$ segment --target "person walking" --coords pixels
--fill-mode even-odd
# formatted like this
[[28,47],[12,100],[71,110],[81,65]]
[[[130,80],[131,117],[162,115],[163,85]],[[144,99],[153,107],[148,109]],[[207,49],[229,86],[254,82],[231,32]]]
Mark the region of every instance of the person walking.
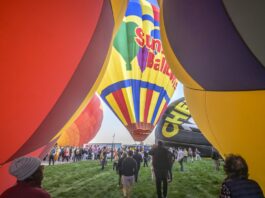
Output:
[[191,162],[193,162],[194,158],[193,160],[194,153],[193,155],[193,151],[191,147],[189,147],[188,150],[188,156]]
[[54,165],[56,152],[56,146],[55,146],[50,150],[49,157],[49,164],[50,166],[52,162],[52,165]]
[[137,169],[135,175],[135,182],[139,181],[138,180],[138,176],[141,165],[142,160],[143,162],[142,156],[139,152],[138,148],[137,150],[136,148],[135,155],[134,153],[133,157],[137,163]]
[[142,166],[147,167],[148,167],[148,164],[149,156],[147,151],[144,151],[144,165]]
[[195,147],[195,160],[198,161],[196,160],[201,160],[200,152],[197,147],[196,149]]
[[162,141],[158,141],[158,146],[156,147],[154,147],[150,150],[149,154],[152,155],[152,161],[154,169],[156,182],[156,186],[157,194],[158,198],[162,198],[161,185],[163,182],[163,198],[166,198],[167,196],[168,180],[167,182],[168,173],[170,169],[169,152],[166,148],[164,148]]
[[219,171],[220,169],[220,161],[219,160],[220,156],[218,152],[215,148],[212,147],[212,156],[211,156],[214,162],[214,166],[215,170]]
[[180,166],[180,171],[183,172],[184,170],[183,164],[184,158],[184,150],[183,152],[182,148],[178,148],[177,155],[177,161],[179,162]]
[[119,173],[118,186],[121,187],[121,183],[122,173],[122,164],[123,160],[127,157],[127,153],[125,152],[124,151],[121,155],[121,156],[118,161],[117,170],[118,175]]
[[105,146],[104,146],[101,151],[100,156],[101,168],[103,171],[106,164],[107,151]]
[[124,197],[129,198],[130,198],[131,194],[132,187],[134,183],[135,179],[135,175],[137,171],[137,163],[133,157],[133,151],[129,150],[131,151],[128,151],[128,156],[123,160],[122,165],[122,175],[123,193]]
[[175,160],[175,156],[174,152],[172,148],[170,148],[169,151],[169,159],[170,165],[169,169],[168,182],[172,182],[173,177],[172,176],[172,170]]

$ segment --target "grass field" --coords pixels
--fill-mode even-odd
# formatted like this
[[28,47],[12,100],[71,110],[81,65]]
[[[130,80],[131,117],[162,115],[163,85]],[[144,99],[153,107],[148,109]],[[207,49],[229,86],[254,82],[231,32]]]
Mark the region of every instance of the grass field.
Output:
[[[117,186],[118,176],[114,170],[113,172],[111,163],[110,161],[105,170],[101,170],[98,161],[84,161],[77,163],[72,163],[45,167],[45,177],[43,183],[43,187],[51,194],[53,198],[117,198],[122,197],[121,189]],[[168,197],[171,198],[214,198],[218,197],[220,186],[224,178],[224,171],[215,171],[213,168],[213,162],[209,159],[202,159],[204,160],[185,164],[184,168],[185,172],[179,172],[179,164],[175,163],[173,170],[173,182],[169,184]],[[132,198],[156,198],[155,182],[151,180],[151,172],[149,167],[141,167],[139,175],[139,179],[138,183],[134,185],[133,189]]]

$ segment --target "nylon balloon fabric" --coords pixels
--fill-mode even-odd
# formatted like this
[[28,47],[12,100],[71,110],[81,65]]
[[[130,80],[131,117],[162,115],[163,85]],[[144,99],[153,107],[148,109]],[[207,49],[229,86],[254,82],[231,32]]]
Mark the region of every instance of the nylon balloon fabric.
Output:
[[159,140],[164,141],[166,145],[177,147],[179,146],[188,148],[189,147],[195,148],[199,148],[202,154],[210,156],[212,147],[208,141],[203,135],[195,123],[191,115],[186,102],[185,98],[180,98],[169,105],[162,117],[158,123],[155,130],[155,134],[156,142]]
[[31,152],[47,144],[67,123],[70,125],[93,95],[102,78],[112,43],[114,33],[124,15],[127,6],[126,1],[120,2],[108,0],[68,1],[37,1],[32,0],[14,3],[7,0],[2,0],[0,4],[1,20],[1,34],[0,56],[1,68],[0,76],[1,80],[0,89],[2,95],[0,104],[1,114],[1,131],[0,150],[4,151],[0,156],[0,165]]
[[174,73],[184,86],[184,94],[191,113],[195,121],[206,137],[218,150],[223,156],[230,153],[234,153],[242,155],[246,160],[249,166],[249,170],[250,178],[257,180],[265,191],[265,180],[264,173],[265,161],[263,160],[265,156],[264,148],[265,115],[265,36],[265,31],[264,27],[265,21],[265,1],[240,1],[218,0],[214,1],[208,0],[197,1],[165,0],[160,1],[161,11],[161,35],[163,43],[164,51]]
[[102,106],[100,100],[97,95],[94,95],[94,96],[90,101],[89,103],[83,111],[70,127],[65,130],[61,135],[57,142],[59,146],[83,146],[83,144],[87,143],[95,137],[97,133],[101,126],[103,118],[103,111]]
[[128,5],[124,19],[115,37],[110,59],[104,79],[98,90],[101,97],[129,131],[135,141],[143,141],[151,132],[166,108],[173,93],[177,85],[177,81],[165,59],[160,38],[160,27],[159,8],[156,1],[136,0],[130,0]]

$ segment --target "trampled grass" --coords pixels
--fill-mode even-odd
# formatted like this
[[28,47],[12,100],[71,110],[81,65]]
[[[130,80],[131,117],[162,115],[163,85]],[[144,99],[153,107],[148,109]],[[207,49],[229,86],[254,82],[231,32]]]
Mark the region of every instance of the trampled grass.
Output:
[[[45,169],[45,177],[43,183],[43,187],[51,194],[53,198],[117,198],[122,197],[121,189],[117,186],[118,182],[118,176],[115,171],[112,170],[112,163],[109,161],[105,170],[101,170],[98,161],[81,161],[83,162],[65,164],[52,166],[47,166]],[[185,171],[180,173],[179,168],[179,164],[175,163],[173,170],[173,181],[169,184],[168,195],[169,198],[214,198],[218,197],[221,183],[224,178],[224,171],[215,171],[213,167],[213,162],[209,159],[203,159],[202,161],[198,161],[186,163],[184,167]],[[151,178],[151,174],[150,167],[141,167],[139,175],[139,181],[133,186],[132,198],[156,198],[155,182]]]

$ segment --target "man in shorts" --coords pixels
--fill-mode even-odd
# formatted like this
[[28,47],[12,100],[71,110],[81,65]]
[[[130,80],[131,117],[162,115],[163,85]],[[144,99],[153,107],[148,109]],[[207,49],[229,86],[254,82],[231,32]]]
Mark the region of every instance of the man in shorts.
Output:
[[122,163],[122,175],[123,193],[124,197],[129,198],[130,198],[130,194],[132,189],[132,187],[135,181],[135,175],[137,171],[137,163],[133,157],[133,152],[131,151],[128,152],[128,157],[125,158]]

